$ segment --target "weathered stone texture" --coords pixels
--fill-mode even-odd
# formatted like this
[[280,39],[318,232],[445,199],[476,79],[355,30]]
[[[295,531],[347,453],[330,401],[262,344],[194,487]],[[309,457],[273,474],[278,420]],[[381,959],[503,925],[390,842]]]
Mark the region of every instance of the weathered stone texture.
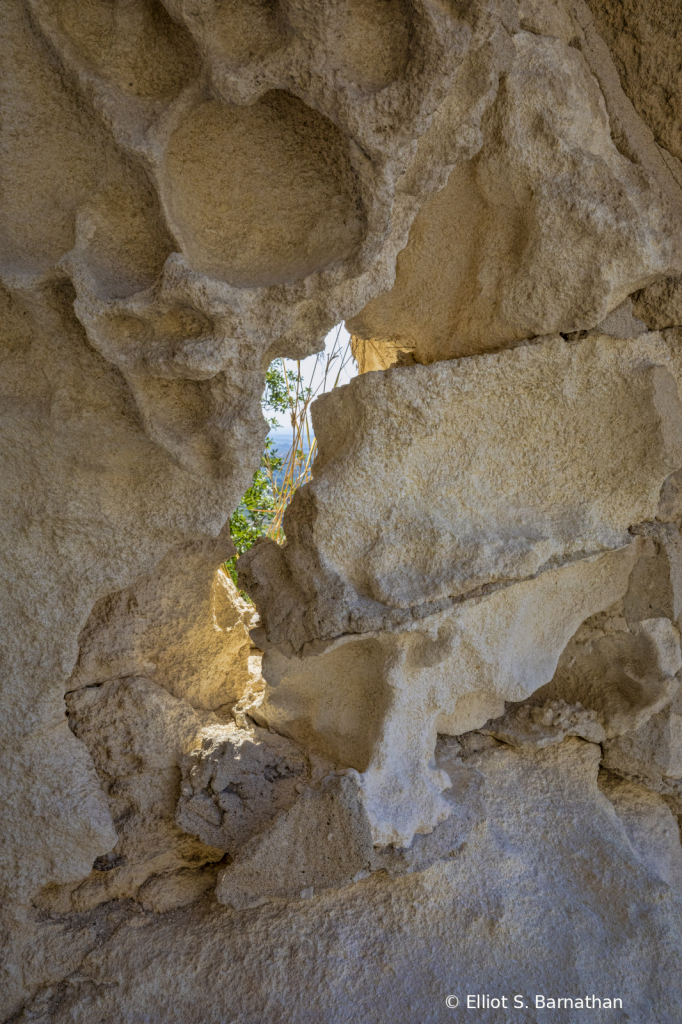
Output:
[[176,821],[186,832],[198,835],[206,842],[233,854],[280,813],[288,810],[311,779],[312,766],[301,750],[285,738],[260,729],[242,729],[231,723],[227,725],[207,727],[194,737],[193,749],[185,754],[181,761],[182,777],[181,796],[177,806]]
[[78,661],[68,684],[70,691],[127,675],[143,675],[159,683],[174,696],[183,698],[197,709],[212,710],[236,704],[245,693],[256,693],[263,685],[260,673],[260,654],[251,641],[248,629],[258,621],[255,609],[240,597],[224,569],[216,569],[216,543],[203,541],[172,550],[149,577],[143,578],[137,585],[103,599],[97,604],[80,635]]
[[654,132],[657,142],[678,159],[682,159],[682,86],[679,79],[680,49],[682,42],[682,6],[678,0],[651,0],[644,5],[632,0],[587,0],[598,30],[609,47],[619,71],[623,88],[639,114]]
[[[624,1011],[595,1011],[590,1019],[676,1024],[680,1005],[682,822],[682,403],[682,140],[677,4],[555,0],[227,0],[7,0],[1,17],[0,326],[2,721],[0,728],[0,1018],[13,1024],[130,1024],[442,1022],[448,992],[619,996]],[[344,318],[362,375],[314,405],[318,449],[312,481],[298,492],[285,516],[286,543],[260,542],[239,562],[246,603],[220,567],[234,552],[226,524],[257,469],[267,428],[260,405],[266,367],[276,357],[304,358]],[[527,1009],[528,1021],[560,1023],[565,1011]],[[516,1010],[494,1010],[495,1021],[512,1023]]]
[[[363,792],[376,843],[409,846],[415,833],[428,832],[451,813],[443,792],[448,786],[449,775],[431,765],[437,732],[456,735],[481,726],[504,711],[504,701],[521,701],[553,678],[561,652],[584,618],[613,603],[626,592],[636,553],[635,544],[614,552],[580,561],[416,620],[401,630],[347,637],[316,652],[315,645],[298,655],[267,650],[263,665],[268,684],[262,702],[251,712],[258,720],[310,745],[322,755],[349,763],[362,773]],[[354,669],[360,660],[366,664],[359,679]]]
[[[466,843],[432,870],[392,880],[380,874],[345,889],[303,901],[240,912],[203,903],[181,916],[136,912],[103,947],[92,950],[70,982],[41,992],[22,1018],[66,1024],[77,1013],[93,1020],[112,1018],[131,1020],[143,1015],[177,1024],[193,1019],[348,1022],[378,1018],[413,1024],[416,1016],[434,1024],[443,1019],[445,995],[452,991],[477,992],[481,974],[494,976],[502,992],[572,991],[577,994],[620,992],[632,1021],[673,1022],[679,997],[680,900],[675,890],[637,856],[614,806],[597,787],[598,747],[572,738],[535,756],[498,746],[467,758],[468,769],[481,779],[474,798],[477,824]],[[560,1020],[559,1014],[529,1012],[530,1020]],[[511,1024],[518,1011],[496,1011],[496,1019]],[[179,968],[191,963],[191,974]]]
[[178,762],[193,743],[207,716],[197,712],[187,703],[172,697],[165,689],[141,677],[130,677],[75,691],[67,695],[66,702],[71,729],[89,750],[107,797],[117,837],[106,855],[95,860],[90,876],[69,895],[72,909],[81,911],[106,900],[134,896],[150,877],[167,875],[223,859],[223,850],[194,840],[175,826],[175,811],[180,792]]
[[354,336],[406,347],[421,364],[505,347],[526,338],[594,327],[633,290],[660,276],[682,271],[679,196],[646,153],[636,165],[622,154],[612,140],[607,105],[584,55],[567,41],[524,32],[514,36],[514,59],[487,117],[484,145],[471,161],[459,163],[451,172],[446,186],[426,203],[415,220],[407,246],[399,255],[393,289],[375,298],[348,325]]
[[[599,551],[621,547],[629,542],[628,528],[656,516],[662,484],[682,463],[682,409],[675,380],[678,369],[676,338],[652,336],[626,342],[599,336],[569,343],[559,338],[498,354],[364,375],[316,402],[314,420],[319,447],[314,480],[297,493],[285,516],[287,542],[280,551],[271,541],[261,541],[242,559],[244,579],[255,595],[270,642],[290,641],[297,650],[306,642],[386,626],[394,628],[483,588],[509,584]],[[279,588],[267,588],[272,573]]]

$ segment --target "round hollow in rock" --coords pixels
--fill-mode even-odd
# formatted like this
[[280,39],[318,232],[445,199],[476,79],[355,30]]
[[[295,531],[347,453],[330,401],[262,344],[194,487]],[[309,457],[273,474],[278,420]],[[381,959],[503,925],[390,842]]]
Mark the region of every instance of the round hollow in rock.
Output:
[[346,146],[338,129],[326,118],[285,92],[273,90],[252,106],[239,107],[208,100],[192,110],[171,136],[167,156],[167,186],[170,211],[187,257],[195,269],[238,286],[253,287],[290,283],[352,255],[361,239],[363,227],[362,206]]

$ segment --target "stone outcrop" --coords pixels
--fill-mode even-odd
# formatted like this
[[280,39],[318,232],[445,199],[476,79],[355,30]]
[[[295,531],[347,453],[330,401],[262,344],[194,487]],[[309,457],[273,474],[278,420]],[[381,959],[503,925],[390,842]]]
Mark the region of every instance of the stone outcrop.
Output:
[[[311,899],[238,912],[214,903],[199,903],[181,916],[140,911],[121,924],[104,945],[89,952],[69,979],[44,989],[27,1005],[22,1022],[34,1019],[64,1024],[83,1010],[93,1019],[132,1019],[140,1013],[176,1024],[192,1019],[229,1018],[235,1007],[245,1020],[352,1022],[363,1016],[391,1016],[401,1024],[414,1022],[415,1008],[442,1020],[446,994],[478,992],[481,972],[493,972],[501,993],[521,992],[532,1007],[535,992],[619,995],[633,1021],[673,1021],[677,1013],[676,977],[680,967],[680,902],[676,891],[634,850],[622,819],[597,784],[599,748],[575,738],[536,754],[524,754],[500,744],[467,758],[468,770],[480,780],[468,800],[475,827],[436,868],[394,880],[383,873]],[[496,1012],[500,1020],[513,1020],[512,1011]]]
[[[672,1024],[679,1018],[682,941],[682,652],[682,165],[677,4],[577,0],[227,0],[7,0],[0,28],[3,171],[0,234],[1,581],[0,1017],[11,1024],[257,1022],[441,1021],[448,993],[522,994],[529,1022],[566,1020],[564,1008],[536,1008],[535,995],[623,1000],[593,1018]],[[340,319],[350,329],[361,376],[314,404],[318,449],[312,476],[287,509],[284,545],[262,540],[239,560],[241,596],[221,567],[234,553],[227,523],[258,468],[267,427],[260,404],[267,367],[275,357],[305,358]],[[480,1019],[518,1020],[514,1007],[482,1009]]]
[[82,740],[91,756],[105,792],[115,830],[115,841],[105,855],[95,860],[89,877],[69,893],[53,893],[61,910],[65,905],[81,912],[113,898],[125,898],[138,895],[145,902],[144,888],[149,879],[171,878],[190,868],[200,868],[223,858],[224,850],[192,838],[175,825],[174,818],[179,795],[178,762],[192,744],[206,717],[185,702],[172,697],[165,689],[142,677],[129,677],[78,690],[67,695],[66,702],[71,728],[77,738]]
[[327,756],[348,763],[362,773],[363,795],[377,844],[409,846],[415,833],[428,832],[450,812],[442,791],[449,786],[449,776],[432,765],[437,733],[456,735],[479,727],[503,712],[505,701],[522,701],[553,678],[561,652],[584,617],[615,602],[626,590],[636,554],[635,544],[613,553],[588,558],[421,618],[399,631],[345,637],[321,650],[288,657],[283,652],[266,650],[264,673],[271,680],[253,716]]
[[678,160],[682,159],[682,88],[679,81],[679,52],[682,8],[677,0],[665,3],[655,2],[645,8],[630,0],[597,2],[587,0],[597,28],[610,50],[618,69],[623,89],[633,104],[637,112],[653,132],[658,145]]
[[142,675],[157,682],[173,695],[184,699],[197,709],[212,710],[234,706],[246,693],[255,694],[263,685],[260,673],[260,654],[251,641],[249,630],[257,621],[255,610],[240,597],[223,568],[216,569],[216,545],[210,541],[191,544],[175,550],[160,562],[153,574],[132,587],[103,599],[96,605],[80,635],[78,661],[69,681],[69,688],[75,690],[127,675]]
[[[517,348],[509,352],[361,376],[317,401],[313,418],[320,451],[313,482],[299,490],[285,516],[286,545],[280,549],[271,541],[259,541],[240,563],[244,580],[256,598],[270,642],[290,641],[297,651],[307,642],[383,627],[394,628],[492,586],[506,585],[597,552],[622,547],[630,541],[629,528],[655,517],[664,480],[682,466],[682,410],[678,389],[677,335],[621,341],[599,336],[570,344],[559,338]],[[282,580],[277,590],[262,585],[260,576]]]
[[400,342],[417,362],[427,363],[508,346],[526,338],[594,327],[633,290],[634,281],[646,285],[657,276],[682,272],[679,231],[670,231],[671,218],[680,224],[679,196],[669,187],[671,174],[653,147],[638,148],[639,162],[629,161],[612,138],[607,101],[594,77],[594,63],[577,20],[566,16],[564,25],[552,27],[560,37],[537,36],[533,17],[524,22],[532,30],[514,35],[514,50],[504,84],[489,112],[485,143],[470,161],[463,161],[452,171],[444,188],[428,200],[415,220],[407,245],[398,258],[394,288],[372,300],[348,325],[353,334],[376,344]]
[[228,726],[209,727],[201,731],[194,739],[201,744],[187,753],[181,761],[182,779],[181,796],[177,808],[176,821],[186,832],[198,834],[208,845],[216,846],[231,854],[236,853],[251,836],[259,832],[274,818],[290,808],[311,779],[312,767],[308,759],[294,744],[282,737],[260,729],[241,729],[231,722]]
[[[498,53],[507,48],[507,4],[481,0],[470,9],[443,15],[439,4],[350,4],[331,19],[319,4],[295,5],[286,17],[250,4],[199,12],[190,5],[144,0],[116,7],[10,0],[3,18],[3,207],[0,267],[3,309],[3,516],[8,538],[3,554],[6,696],[2,771],[10,779],[5,820],[14,822],[0,880],[3,893],[24,902],[43,884],[59,883],[81,872],[111,845],[111,827],[87,756],[65,726],[63,698],[78,655],[78,637],[96,606],[152,577],[159,563],[198,542],[209,565],[197,588],[204,591],[231,547],[218,536],[257,468],[266,427],[259,404],[267,362],[276,355],[302,356],[314,351],[325,331],[391,282],[395,258],[419,207],[457,161],[482,145],[481,119],[499,84]],[[68,814],[60,796],[61,777],[87,795]],[[45,844],[44,821],[59,820],[64,846]],[[26,874],[20,849],[32,848],[34,867]],[[147,617],[154,617],[153,584],[146,586]],[[39,790],[42,811],[26,815]],[[98,657],[94,637],[83,662]],[[149,674],[137,664],[119,671]],[[34,772],[13,769],[25,760]]]
[[598,721],[594,710],[586,711],[580,704],[568,705],[564,700],[549,700],[542,704],[522,704],[517,707],[513,706],[500,718],[489,722],[480,730],[483,735],[489,735],[508,745],[524,749],[541,749],[561,742],[568,736],[575,736],[597,744],[602,743],[606,738],[604,730]]

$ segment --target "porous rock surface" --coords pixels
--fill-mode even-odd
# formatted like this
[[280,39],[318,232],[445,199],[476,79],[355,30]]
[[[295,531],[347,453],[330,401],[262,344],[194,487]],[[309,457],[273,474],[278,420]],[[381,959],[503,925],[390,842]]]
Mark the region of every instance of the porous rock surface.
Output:
[[[682,997],[682,728],[680,626],[682,607],[682,186],[678,4],[587,0],[201,0],[7,0],[0,20],[2,188],[0,223],[2,693],[0,831],[0,1016],[4,1022],[105,1024],[443,1022],[448,993],[524,994],[526,1021],[566,1021],[565,1009],[535,1009],[534,995],[622,999],[623,1009],[575,1010],[576,1020],[674,1024]],[[221,566],[234,552],[227,523],[258,466],[267,427],[259,405],[267,366],[276,357],[304,358],[342,318],[351,330],[361,376],[314,405],[318,450],[312,482],[299,491],[285,516],[286,543],[259,542],[239,563],[242,598]],[[480,1020],[518,1021],[515,1009],[480,1009]]]
[[[631,541],[630,527],[656,517],[663,481],[682,465],[682,410],[677,381],[680,370],[677,333],[621,341],[599,336],[569,343],[559,337],[496,354],[362,375],[316,402],[313,421],[320,450],[313,482],[299,490],[286,513],[287,542],[281,550],[271,541],[261,541],[243,558],[243,575],[255,594],[270,641],[289,639],[298,650],[307,642],[380,627],[397,627],[438,604],[448,605],[492,586],[507,585],[604,550],[621,548]],[[279,557],[285,593],[266,591],[261,599],[259,567],[272,572]]]
[[[138,908],[105,943],[84,956],[71,978],[37,994],[18,1019],[65,1023],[78,1014],[92,1020],[152,1018],[178,1024],[191,1020],[290,1021],[354,1022],[377,1017],[412,1024],[416,1006],[429,1024],[442,1021],[446,994],[477,992],[480,972],[493,971],[501,992],[529,994],[546,990],[549,971],[553,992],[567,985],[577,994],[619,991],[633,1021],[673,1021],[677,1012],[675,979],[680,967],[680,900],[677,891],[637,855],[614,805],[597,786],[599,748],[576,738],[533,756],[501,746],[472,755],[469,764],[482,783],[475,795],[475,823],[465,842],[430,870],[393,879],[382,873],[309,900],[275,904],[242,912],[205,901],[182,914],[156,915]],[[594,1011],[589,1016],[606,1021],[617,1014]],[[513,1020],[512,1012],[497,1012],[497,1019]],[[545,1019],[561,1019],[545,1011]]]
[[[631,109],[617,86],[601,74],[601,56],[581,24],[581,5],[520,4],[522,31],[515,35],[504,82],[486,116],[485,143],[474,156],[454,167],[444,188],[426,202],[414,221],[408,243],[398,257],[394,287],[370,301],[363,311],[349,321],[349,329],[360,339],[399,344],[421,363],[505,347],[525,338],[594,327],[632,291],[632,283],[680,273],[680,231],[670,231],[670,221],[680,224],[679,188],[682,176],[674,177],[651,138],[640,139]],[[559,7],[549,25],[545,14]],[[634,145],[638,160],[628,158]]]

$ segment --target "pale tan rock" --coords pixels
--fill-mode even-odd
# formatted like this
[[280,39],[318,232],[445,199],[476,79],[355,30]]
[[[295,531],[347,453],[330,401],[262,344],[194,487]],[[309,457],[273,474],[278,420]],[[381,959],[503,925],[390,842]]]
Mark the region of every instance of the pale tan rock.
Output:
[[267,829],[249,841],[220,876],[216,893],[219,901],[239,909],[257,905],[271,898],[308,899],[323,890],[346,885],[368,875],[371,867],[373,847],[371,830],[360,801],[356,773],[347,776],[331,775],[326,777],[316,789],[306,787],[295,804],[277,817]]
[[599,31],[608,45],[619,72],[623,88],[639,114],[653,131],[659,144],[665,147],[675,156],[682,159],[682,90],[679,79],[679,53],[682,42],[681,30],[682,8],[678,0],[651,0],[645,4],[630,0],[586,0]]
[[480,731],[514,747],[533,749],[541,749],[562,742],[566,736],[575,736],[594,743],[602,743],[606,738],[604,730],[598,721],[594,710],[586,710],[579,704],[571,705],[562,700],[548,700],[541,704],[525,704],[510,707],[503,716],[484,725]]
[[[571,43],[570,16],[557,4],[542,5],[560,38],[550,38],[523,31],[513,37],[515,56],[494,104],[482,149],[469,161],[456,165],[443,189],[425,203],[412,226],[408,243],[398,257],[395,284],[347,322],[350,332],[362,340],[410,349],[415,360],[424,363],[498,349],[530,337],[592,328],[631,293],[657,277],[680,272],[681,186],[659,165],[660,154],[639,148],[625,155],[612,140],[609,114],[589,58]],[[584,34],[579,25],[572,37],[580,42]]]
[[189,906],[215,890],[216,882],[219,869],[218,865],[207,864],[200,869],[183,869],[165,874],[155,875],[148,879],[140,889],[139,899],[144,909],[160,914]]
[[602,771],[599,777],[599,788],[613,804],[617,814],[623,824],[629,840],[637,856],[656,874],[676,891],[682,894],[682,849],[678,824],[662,797],[636,783],[624,780]]
[[[613,607],[585,621],[562,654],[556,678],[533,697],[534,702],[551,693],[579,695],[609,728],[610,736],[603,745],[604,755],[603,764],[611,773],[641,784],[665,796],[679,812],[682,808],[679,780],[682,776],[679,688],[679,672],[671,676],[677,664],[672,626],[665,626],[666,621],[679,626],[680,604],[680,568],[682,564],[679,529],[675,524],[655,522],[640,528],[643,540],[624,598]],[[660,642],[667,636],[672,642],[673,659],[664,672],[665,648]],[[654,650],[647,653],[646,648],[653,639]],[[657,641],[656,629],[661,631]]]
[[624,596],[639,547],[639,542],[600,556],[592,556],[460,604],[412,623],[409,629],[347,638],[325,645],[311,645],[300,654],[287,657],[281,650],[266,648],[263,665],[267,685],[262,703],[252,713],[256,720],[292,737],[296,742],[360,771],[362,801],[367,811],[375,844],[409,846],[415,833],[428,833],[452,812],[443,792],[449,785],[448,774],[432,765],[437,732],[455,735],[477,728],[504,713],[504,701],[521,701],[552,679],[564,648],[584,619]]
[[[225,851],[202,842],[180,830],[174,820],[181,782],[178,761],[193,746],[200,731],[215,720],[214,716],[198,713],[186,702],[173,697],[161,686],[142,677],[131,677],[81,689],[66,695],[71,729],[84,744],[92,757],[106,795],[116,830],[107,855],[96,859],[89,876],[70,896],[72,907],[80,912],[106,900],[135,896],[149,879],[187,869],[197,869],[208,863],[221,860]],[[172,883],[163,905],[172,904]],[[151,898],[156,907],[161,897]]]
[[[387,871],[391,877],[398,877],[427,869],[439,861],[450,859],[465,850],[467,845],[484,824],[486,817],[486,810],[483,790],[485,779],[481,771],[466,760],[461,737],[438,735],[434,753],[435,767],[446,774],[449,782],[442,794],[448,803],[450,812],[447,818],[430,832],[415,835],[408,849],[393,846],[374,848],[372,858],[372,871]],[[497,746],[493,739],[476,734],[478,738],[487,742],[491,748]]]
[[553,36],[568,44],[580,37],[580,26],[571,10],[569,5],[549,0],[518,0],[517,4],[519,12],[520,25],[521,29],[541,36]]
[[[468,12],[410,5],[397,11],[342,9],[329,19],[324,4],[292,9],[282,20],[257,7],[204,8],[139,1],[114,7],[47,0],[9,0],[1,22],[3,206],[0,228],[3,370],[2,576],[4,588],[3,753],[7,775],[51,734],[51,750],[36,755],[36,771],[16,771],[2,815],[16,824],[0,872],[2,897],[25,901],[33,891],[81,873],[109,846],[111,831],[88,757],[64,728],[63,698],[78,655],[78,636],[100,601],[139,591],[147,621],[174,618],[154,605],[154,569],[171,552],[204,545],[207,575],[196,580],[200,609],[183,608],[183,621],[203,652],[190,673],[187,643],[178,636],[165,659],[152,647],[169,639],[166,628],[109,622],[112,665],[92,634],[83,660],[97,681],[154,664],[167,673],[172,693],[187,693],[203,708],[242,694],[222,694],[201,625],[214,572],[228,553],[219,535],[258,467],[266,427],[260,406],[265,367],[275,355],[303,356],[318,348],[326,330],[391,282],[396,255],[422,202],[453,164],[481,148],[481,120],[499,85],[496,64],[509,44],[501,24],[511,7],[481,0]],[[59,821],[62,852],[72,848],[72,867],[43,849],[46,821]],[[58,779],[84,795],[64,818]],[[50,765],[39,814],[31,811],[41,764]],[[24,850],[36,849],[34,881]]]
[[[359,556],[375,592],[350,594],[331,587],[305,537],[296,566],[261,547],[263,578],[281,603],[269,622],[286,625],[265,695],[247,633],[249,615],[215,571],[231,551],[225,524],[257,468],[266,429],[259,401],[269,360],[312,353],[330,326],[393,296],[360,340],[384,367],[497,348],[562,329],[636,336],[627,296],[647,293],[661,325],[676,324],[675,298],[646,289],[680,274],[679,164],[661,149],[624,94],[606,46],[581,2],[390,0],[78,3],[74,0],[7,0],[0,27],[3,170],[0,257],[2,285],[2,672],[0,929],[3,1019],[61,1022],[332,1021],[432,1019],[453,979],[476,991],[483,973],[502,990],[544,991],[548,972],[566,992],[616,985],[637,1024],[675,1021],[680,999],[680,902],[670,890],[679,856],[663,800],[677,813],[675,710],[655,707],[670,680],[679,610],[679,479],[673,378],[679,378],[680,332],[612,345],[590,403],[571,406],[576,379],[542,350],[532,379],[471,402],[467,430],[449,435],[450,392],[436,393],[430,408],[397,391],[376,408],[385,420],[383,493],[375,502],[381,542],[404,544],[408,574]],[[652,691],[623,734],[622,771],[643,758],[645,795],[619,783],[612,804],[596,788],[598,747],[572,738],[532,752],[471,731],[549,679],[570,636],[597,612],[612,622],[608,636],[644,646],[640,674]],[[249,718],[269,714],[306,745],[307,787],[273,818],[254,808],[259,828],[220,883],[247,911],[219,908],[212,891],[223,849],[207,846],[174,824],[183,757],[207,730],[257,733]],[[476,495],[477,464],[462,465],[459,480],[474,524],[493,495],[479,562],[453,575],[459,524],[417,533],[423,513],[449,493],[436,473],[402,534],[404,438],[447,435],[462,451],[479,413],[491,421],[474,455],[506,484]],[[315,468],[330,490],[325,523],[338,516],[340,549],[353,512],[376,496],[352,465],[335,492],[329,446]],[[362,439],[374,392],[368,389],[338,430]],[[553,429],[515,434],[493,400]],[[345,793],[336,845],[323,828],[335,788]],[[358,771],[321,785],[322,751]],[[246,773],[258,794],[271,767],[267,758]],[[405,290],[410,318],[396,322],[391,302]],[[647,82],[656,59],[642,46],[636,55]],[[531,527],[510,518],[508,480],[518,505]],[[670,75],[670,39],[655,75]],[[372,849],[373,840],[408,842],[411,847]],[[372,618],[357,597],[390,609]],[[632,12],[635,37],[649,15]]]
[[[380,872],[341,891],[327,891],[309,899],[240,912],[202,902],[182,915],[137,915],[121,925],[107,941],[87,954],[70,980],[41,992],[26,1013],[42,1014],[52,1024],[67,1024],[76,1016],[132,1024],[142,1011],[172,1024],[241,1016],[244,1020],[302,1024],[313,1019],[322,1024],[355,1024],[359,1017],[413,1024],[416,1019],[444,1019],[446,994],[479,990],[476,980],[483,971],[502,993],[537,993],[621,997],[628,1016],[639,1024],[675,1021],[680,995],[680,898],[631,844],[624,824],[597,785],[599,749],[593,744],[571,739],[534,755],[501,745],[468,760],[482,781],[472,798],[483,805],[483,819],[462,848],[431,870],[395,880]],[[518,1020],[519,1010],[495,1010],[496,1020],[508,1024]],[[539,1021],[559,1014],[532,1012]]]
[[626,732],[608,741],[604,747],[604,767],[614,774],[641,783],[654,791],[675,796],[679,792],[677,784],[682,778],[682,702],[679,691],[665,708],[653,715],[637,729]]
[[635,294],[634,313],[643,320],[651,330],[659,330],[682,326],[682,278],[665,278],[640,291]]
[[629,527],[656,516],[662,484],[682,464],[682,417],[675,375],[679,373],[675,339],[651,335],[622,342],[602,335],[570,343],[558,338],[496,354],[362,375],[316,402],[314,420],[319,449],[312,482],[298,491],[285,514],[286,545],[261,540],[239,560],[244,585],[254,599],[271,643],[290,642],[296,650],[312,639],[398,627],[489,586],[507,585],[557,565],[629,542]]
[[288,810],[311,780],[312,766],[303,752],[290,740],[257,727],[240,728],[233,724],[208,726],[196,735],[193,748],[181,758],[182,784],[175,820],[185,832],[199,836],[206,844],[234,854],[255,834],[259,833],[275,818]]
[[[673,524],[632,545],[629,529],[656,516],[663,484],[680,461],[676,350],[657,335],[618,341],[603,335],[570,343],[554,340],[496,355],[426,367],[413,366],[365,375],[318,405],[315,421],[320,451],[313,481],[299,492],[285,515],[286,546],[261,541],[242,560],[244,582],[256,599],[268,639],[281,647],[266,654],[263,671],[269,684],[253,717],[362,772],[362,795],[376,844],[409,846],[415,832],[427,832],[450,813],[442,795],[447,780],[431,767],[436,731],[460,734],[504,713],[504,702],[522,700],[544,685],[543,695],[594,710],[609,736],[635,728],[668,703],[678,685],[679,635],[672,623],[679,613],[679,537]],[[582,621],[624,599],[630,620],[616,636],[573,637]],[[637,584],[629,589],[628,576],[644,557],[666,561],[667,589],[656,582],[656,569],[639,567]],[[397,435],[393,408],[409,409],[409,419]],[[649,484],[638,474],[654,470],[658,444],[661,465]],[[610,562],[590,552],[615,548]],[[647,377],[657,382],[647,398]]]
[[[198,709],[211,710],[236,703],[246,693],[254,693],[263,686],[260,674],[260,652],[254,648],[248,633],[257,618],[254,607],[243,600],[228,575],[215,565],[220,553],[215,542],[199,542],[174,551],[162,561],[151,576],[125,591],[109,596],[97,604],[79,638],[79,658],[68,686],[75,689],[126,675],[143,675]],[[226,555],[231,554],[231,546],[227,540],[221,546]]]
[[612,311],[590,332],[597,334],[605,334],[619,339],[633,338],[647,332],[648,328],[646,323],[634,316],[633,309],[633,300],[629,297]]
[[376,370],[382,370],[401,365],[411,365],[415,362],[413,349],[407,348],[399,343],[393,343],[386,341],[376,342],[371,339],[367,340],[352,336],[351,341],[351,349],[360,374]]
[[[94,860],[114,847],[117,835],[109,808],[87,748],[77,741],[64,721],[3,744],[0,765],[3,775],[3,824],[0,833],[0,845],[3,883],[13,885],[12,893],[22,903],[42,886],[75,883],[89,874]],[[26,851],[29,837],[31,841],[29,858]]]
[[568,644],[560,659],[554,679],[542,691],[542,696],[577,703],[595,711],[609,738],[638,728],[669,703],[679,688],[679,674],[682,667],[679,632],[666,617],[641,621],[632,628],[604,635],[600,630],[582,629]]
[[679,500],[670,485],[674,483],[674,489],[677,490],[676,473],[666,481],[662,492],[657,521],[636,528],[632,531],[642,537],[638,559],[631,577],[627,593],[619,610],[613,610],[616,616],[620,613],[625,622],[600,625],[608,631],[617,628],[628,628],[641,621],[666,616],[672,623],[677,623],[682,612],[682,539],[678,523],[669,521],[660,523],[661,519],[679,519]]
[[0,866],[0,885],[6,897],[23,901],[44,885],[88,876],[94,859],[111,848],[111,822],[94,809],[103,802],[88,752],[66,728],[64,697],[78,653],[78,636],[96,602],[109,593],[128,588],[139,575],[149,574],[168,551],[196,536],[218,534],[224,522],[227,494],[233,488],[236,502],[242,483],[187,476],[140,429],[130,395],[119,373],[90,348],[70,306],[74,296],[67,285],[18,299],[5,298],[2,332],[4,354],[2,382],[3,432],[0,506],[8,540],[2,549],[3,697],[3,773],[13,781],[3,792],[3,821],[17,823],[2,833],[9,849]]
[[[356,771],[329,772],[330,764],[312,755],[309,772],[300,772],[300,757],[292,766],[291,745],[275,734],[230,730],[229,739],[214,729],[203,730],[202,748],[186,758],[187,795],[180,798],[176,820],[188,832],[198,832],[204,840],[222,846],[235,856],[221,872],[216,893],[219,901],[243,910],[276,899],[309,899],[325,889],[343,887],[376,871],[388,871],[392,877],[423,870],[462,847],[474,827],[482,821],[482,809],[476,795],[482,781],[479,773],[462,762],[460,743],[449,737],[439,736],[435,756],[438,769],[447,773],[447,787],[444,794],[451,812],[447,820],[429,834],[416,837],[409,850],[374,848],[367,813],[359,798],[362,779]],[[148,889],[153,886],[157,899],[164,899],[164,878],[150,880],[139,894],[144,903]],[[204,873],[177,873],[187,876],[185,887],[203,885]],[[181,898],[171,880],[165,899]],[[221,828],[211,812],[216,806],[224,814]],[[196,791],[206,806],[193,810]],[[296,784],[286,792],[287,778]],[[281,755],[282,750],[290,752],[286,760]],[[220,790],[228,777],[233,781]],[[214,740],[219,736],[223,737],[218,747]],[[188,890],[187,903],[194,891]]]
[[[329,8],[308,2],[281,14],[259,6],[197,7],[175,0],[156,18],[140,0],[115,17],[96,8],[79,20],[76,5],[29,0],[34,30],[23,46],[50,45],[71,74],[70,90],[98,113],[100,148],[110,150],[110,161],[90,169],[87,159],[66,199],[53,254],[77,284],[79,314],[94,345],[123,370],[149,432],[183,464],[220,462],[221,433],[208,407],[225,402],[224,370],[234,373],[235,347],[255,348],[249,369],[262,382],[261,357],[273,343],[292,355],[307,354],[333,323],[391,282],[395,259],[420,204],[454,163],[481,148],[481,119],[498,86],[496,63],[509,45],[501,23],[517,21],[512,3],[478,0],[471,10],[441,12],[427,4],[354,2]],[[17,217],[35,191],[51,189],[34,170],[14,201]],[[142,249],[138,274],[121,252],[125,244]],[[178,390],[192,407],[193,425],[175,409]],[[433,132],[431,119],[445,106],[450,116]],[[10,218],[10,240],[21,249],[19,226]],[[24,156],[13,140],[9,166]],[[69,174],[68,159],[60,152],[63,177]],[[417,160],[416,140],[423,137]]]

